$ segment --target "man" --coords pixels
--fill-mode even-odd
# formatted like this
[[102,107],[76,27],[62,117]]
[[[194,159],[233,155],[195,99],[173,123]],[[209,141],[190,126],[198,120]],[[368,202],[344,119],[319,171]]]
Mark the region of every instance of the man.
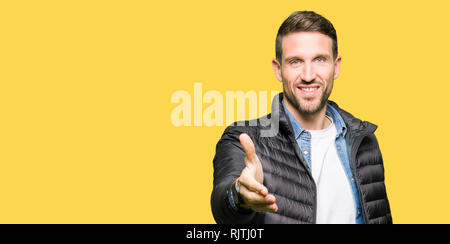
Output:
[[[254,121],[246,121],[245,126],[232,125],[227,128],[218,143],[214,160],[214,186],[211,198],[211,204],[214,217],[218,223],[366,223],[392,223],[392,219],[384,182],[384,170],[382,156],[374,133],[376,125],[360,120],[338,107],[336,103],[328,100],[332,90],[334,81],[338,76],[342,59],[338,54],[336,32],[332,24],[321,15],[308,11],[298,11],[289,16],[279,28],[276,40],[276,58],[271,62],[276,76],[283,85],[283,92],[275,97],[271,115]],[[278,131],[272,137],[262,136],[261,132],[266,129],[269,117],[271,121],[278,119]]]

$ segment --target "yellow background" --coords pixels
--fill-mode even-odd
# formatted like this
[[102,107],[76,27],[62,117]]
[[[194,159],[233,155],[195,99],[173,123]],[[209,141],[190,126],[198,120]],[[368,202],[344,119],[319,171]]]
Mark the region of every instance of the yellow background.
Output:
[[341,73],[335,84],[331,99],[358,117],[379,125],[377,132],[385,164],[387,189],[395,223],[450,223],[450,176],[448,113],[450,39],[448,33],[450,21],[448,1],[294,1],[1,1],[0,6],[0,223],[214,223],[210,208],[210,200],[215,146],[225,127],[175,127],[171,122],[170,113],[177,105],[170,102],[171,96],[176,90],[187,90],[193,97],[193,84],[201,81],[204,91],[269,91],[282,89],[271,68],[276,32],[282,21],[294,10],[314,10],[331,20],[337,30],[339,51],[342,56]]

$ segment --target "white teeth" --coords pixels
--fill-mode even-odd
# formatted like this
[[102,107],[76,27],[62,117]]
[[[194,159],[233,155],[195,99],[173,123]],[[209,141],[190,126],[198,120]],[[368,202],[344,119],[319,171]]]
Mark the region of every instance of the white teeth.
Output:
[[313,91],[317,89],[317,87],[313,88],[301,88],[301,90],[306,91]]

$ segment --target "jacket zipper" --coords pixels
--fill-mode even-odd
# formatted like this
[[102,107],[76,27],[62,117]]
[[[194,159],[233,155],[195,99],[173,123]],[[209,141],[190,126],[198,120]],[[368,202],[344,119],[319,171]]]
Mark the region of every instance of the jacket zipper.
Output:
[[296,142],[293,142],[294,146],[297,156],[300,160],[300,161],[304,166],[306,170],[308,175],[314,186],[314,196],[313,213],[313,217],[312,224],[315,224],[316,222],[317,210],[317,186],[312,175],[311,171],[309,167],[305,161],[306,161],[303,156],[301,152],[300,148]]
[[356,183],[359,193],[359,197],[362,209],[362,212],[365,224],[368,224],[368,219],[366,213],[366,207],[361,195],[362,195],[361,188],[359,181],[357,180],[356,173],[356,153],[360,145],[365,137],[369,135],[369,133],[364,133],[356,138],[355,141],[352,146],[351,153],[351,159],[350,157],[351,162],[350,162],[353,173]]

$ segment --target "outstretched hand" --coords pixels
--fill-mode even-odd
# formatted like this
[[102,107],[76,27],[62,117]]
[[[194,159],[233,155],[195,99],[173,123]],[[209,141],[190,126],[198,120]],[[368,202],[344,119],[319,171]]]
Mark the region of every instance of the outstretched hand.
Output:
[[241,173],[239,180],[239,193],[244,203],[240,207],[251,209],[260,212],[275,212],[279,209],[276,203],[276,199],[274,195],[268,193],[268,189],[263,184],[264,177],[263,172],[262,165],[256,154],[254,144],[250,137],[244,133],[239,136],[240,142],[245,152],[246,156],[244,161],[245,163],[245,167]]

